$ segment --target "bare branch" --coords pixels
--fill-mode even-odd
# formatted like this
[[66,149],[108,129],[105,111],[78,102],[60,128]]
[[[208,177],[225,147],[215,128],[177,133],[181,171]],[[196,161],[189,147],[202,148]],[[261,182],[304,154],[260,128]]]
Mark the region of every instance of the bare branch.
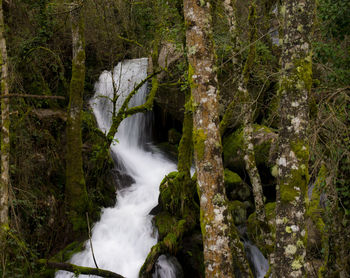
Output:
[[[107,135],[108,148],[110,146],[117,131],[119,126],[123,119],[134,114],[147,111],[151,109],[153,104],[154,97],[157,90],[157,86],[158,82],[157,78],[155,76],[161,72],[161,70],[154,72],[148,76],[142,81],[132,90],[124,101],[116,116],[113,115],[112,121],[112,125]],[[128,105],[131,99],[137,92],[149,79],[153,78],[152,83],[152,89],[146,101],[143,105],[135,106],[137,107],[128,108]]]
[[66,98],[63,96],[58,96],[40,95],[22,94],[10,94],[6,95],[1,95],[0,98],[7,98],[20,97],[29,98],[46,99],[60,99],[64,100]]

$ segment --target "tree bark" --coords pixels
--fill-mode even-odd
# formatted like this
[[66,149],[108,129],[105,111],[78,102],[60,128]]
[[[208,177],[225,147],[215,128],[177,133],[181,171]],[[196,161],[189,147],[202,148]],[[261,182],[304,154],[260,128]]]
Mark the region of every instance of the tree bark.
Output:
[[3,12],[2,5],[2,0],[0,0],[0,52],[1,74],[1,87],[2,97],[5,97],[1,99],[1,116],[2,120],[1,137],[1,169],[0,192],[0,247],[1,253],[7,249],[5,248],[6,242],[6,231],[9,225],[8,209],[10,178],[9,168],[10,162],[10,107],[9,98],[6,98],[9,94],[8,72],[7,55],[5,35],[5,29]]
[[[189,67],[189,78],[193,100],[193,131],[194,153],[197,175],[197,179],[200,202],[201,227],[203,239],[205,272],[207,277],[234,277],[234,269],[232,252],[237,242],[237,237],[232,241],[233,222],[228,211],[223,175],[222,149],[219,128],[217,91],[217,79],[215,67],[214,51],[212,37],[210,9],[210,1],[184,0],[184,9],[185,23],[187,27],[186,34],[186,39]],[[243,248],[238,248],[237,259],[245,257]],[[243,277],[249,277],[243,273]]]
[[66,169],[66,187],[65,192],[67,204],[69,208],[69,216],[70,220],[73,225],[73,231],[86,231],[85,213],[88,206],[88,200],[83,170],[82,155],[81,115],[83,104],[84,83],[85,79],[85,50],[84,27],[84,19],[79,4],[73,1],[71,4],[71,14],[72,36],[73,51],[72,70],[72,76],[70,84],[70,97],[67,122],[67,146]]
[[315,0],[307,0],[299,1],[293,0],[291,1],[283,1],[281,12],[284,19],[284,34],[282,54],[282,71],[279,92],[281,96],[279,112],[281,120],[279,134],[279,155],[277,160],[278,170],[277,200],[276,209],[276,230],[275,263],[273,270],[273,277],[305,277],[306,238],[305,223],[305,200],[309,178],[308,168],[309,150],[307,133],[308,125],[308,95],[311,89],[312,81],[312,61],[311,46],[309,42],[309,38],[312,30]]

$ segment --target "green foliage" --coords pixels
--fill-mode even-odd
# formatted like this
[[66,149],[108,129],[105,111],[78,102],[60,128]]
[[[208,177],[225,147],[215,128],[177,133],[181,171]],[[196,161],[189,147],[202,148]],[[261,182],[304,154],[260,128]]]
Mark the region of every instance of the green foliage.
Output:
[[21,278],[30,277],[37,278],[41,277],[37,272],[38,268],[36,264],[36,260],[39,254],[29,246],[26,242],[24,238],[14,230],[10,229],[7,234],[6,249],[7,250],[5,258],[0,268],[0,273],[1,277]]
[[345,36],[350,35],[350,12],[349,14],[350,6],[350,1],[346,0],[319,0],[318,11],[318,15],[322,22],[321,28],[325,35],[326,36],[331,36],[337,38],[343,39]]
[[339,44],[335,41],[326,41],[324,42],[314,42],[314,59],[316,63],[321,63],[323,70],[323,74],[325,81],[338,86],[346,86],[350,84],[350,55],[349,57],[350,50],[349,46],[345,46],[343,43]]
[[[350,153],[346,152],[348,154],[343,156],[340,162],[339,167],[339,174],[337,180],[337,192],[340,199],[341,207],[343,210],[345,215],[349,220],[350,218],[350,186],[349,188],[350,180],[350,159],[349,154]],[[350,148],[349,140],[346,145],[344,147],[348,146],[347,147],[349,151]],[[344,222],[343,224],[349,224],[345,222]]]
[[350,50],[349,46],[350,24],[350,1],[332,0],[320,0],[318,7],[318,15],[320,23],[320,39],[314,42],[314,58],[315,62],[321,64],[322,68],[322,77],[325,78],[325,82],[329,82],[337,86],[346,86],[350,84],[350,58],[349,54]]

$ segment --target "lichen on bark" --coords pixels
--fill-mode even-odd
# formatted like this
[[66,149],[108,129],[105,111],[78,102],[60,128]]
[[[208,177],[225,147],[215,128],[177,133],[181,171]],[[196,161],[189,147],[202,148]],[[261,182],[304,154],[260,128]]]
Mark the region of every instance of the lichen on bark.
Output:
[[193,100],[193,129],[194,153],[197,175],[197,180],[200,203],[200,217],[203,240],[205,272],[207,277],[234,277],[233,259],[237,260],[239,265],[247,264],[241,269],[243,277],[252,277],[249,266],[246,262],[243,248],[233,224],[232,218],[229,212],[224,185],[221,138],[219,128],[217,89],[217,78],[215,70],[215,56],[212,38],[210,8],[210,1],[184,0],[184,11],[186,26],[186,42],[188,51],[189,75]]
[[282,55],[282,69],[279,92],[280,96],[280,106],[279,111],[281,123],[279,133],[279,153],[277,161],[278,173],[276,216],[276,231],[275,262],[272,273],[273,277],[305,277],[305,267],[306,245],[305,215],[306,209],[305,204],[306,192],[309,181],[308,164],[309,160],[308,133],[308,95],[311,88],[310,81],[312,77],[311,62],[311,48],[309,39],[312,28],[315,4],[313,0],[297,1],[282,1],[281,13],[284,19],[284,33]]

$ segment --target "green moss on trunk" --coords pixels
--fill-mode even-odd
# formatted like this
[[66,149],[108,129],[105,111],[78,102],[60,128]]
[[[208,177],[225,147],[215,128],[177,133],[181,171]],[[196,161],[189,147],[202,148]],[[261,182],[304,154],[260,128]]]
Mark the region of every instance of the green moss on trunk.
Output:
[[66,167],[66,182],[65,195],[69,213],[68,217],[72,225],[73,231],[78,233],[86,233],[86,226],[85,213],[88,209],[89,205],[82,162],[82,141],[81,118],[81,113],[83,106],[83,99],[85,76],[85,50],[84,27],[84,18],[81,12],[81,8],[79,7],[71,12],[72,32],[73,49],[72,72],[72,76],[70,84],[70,98],[68,111],[67,128],[67,144]]

